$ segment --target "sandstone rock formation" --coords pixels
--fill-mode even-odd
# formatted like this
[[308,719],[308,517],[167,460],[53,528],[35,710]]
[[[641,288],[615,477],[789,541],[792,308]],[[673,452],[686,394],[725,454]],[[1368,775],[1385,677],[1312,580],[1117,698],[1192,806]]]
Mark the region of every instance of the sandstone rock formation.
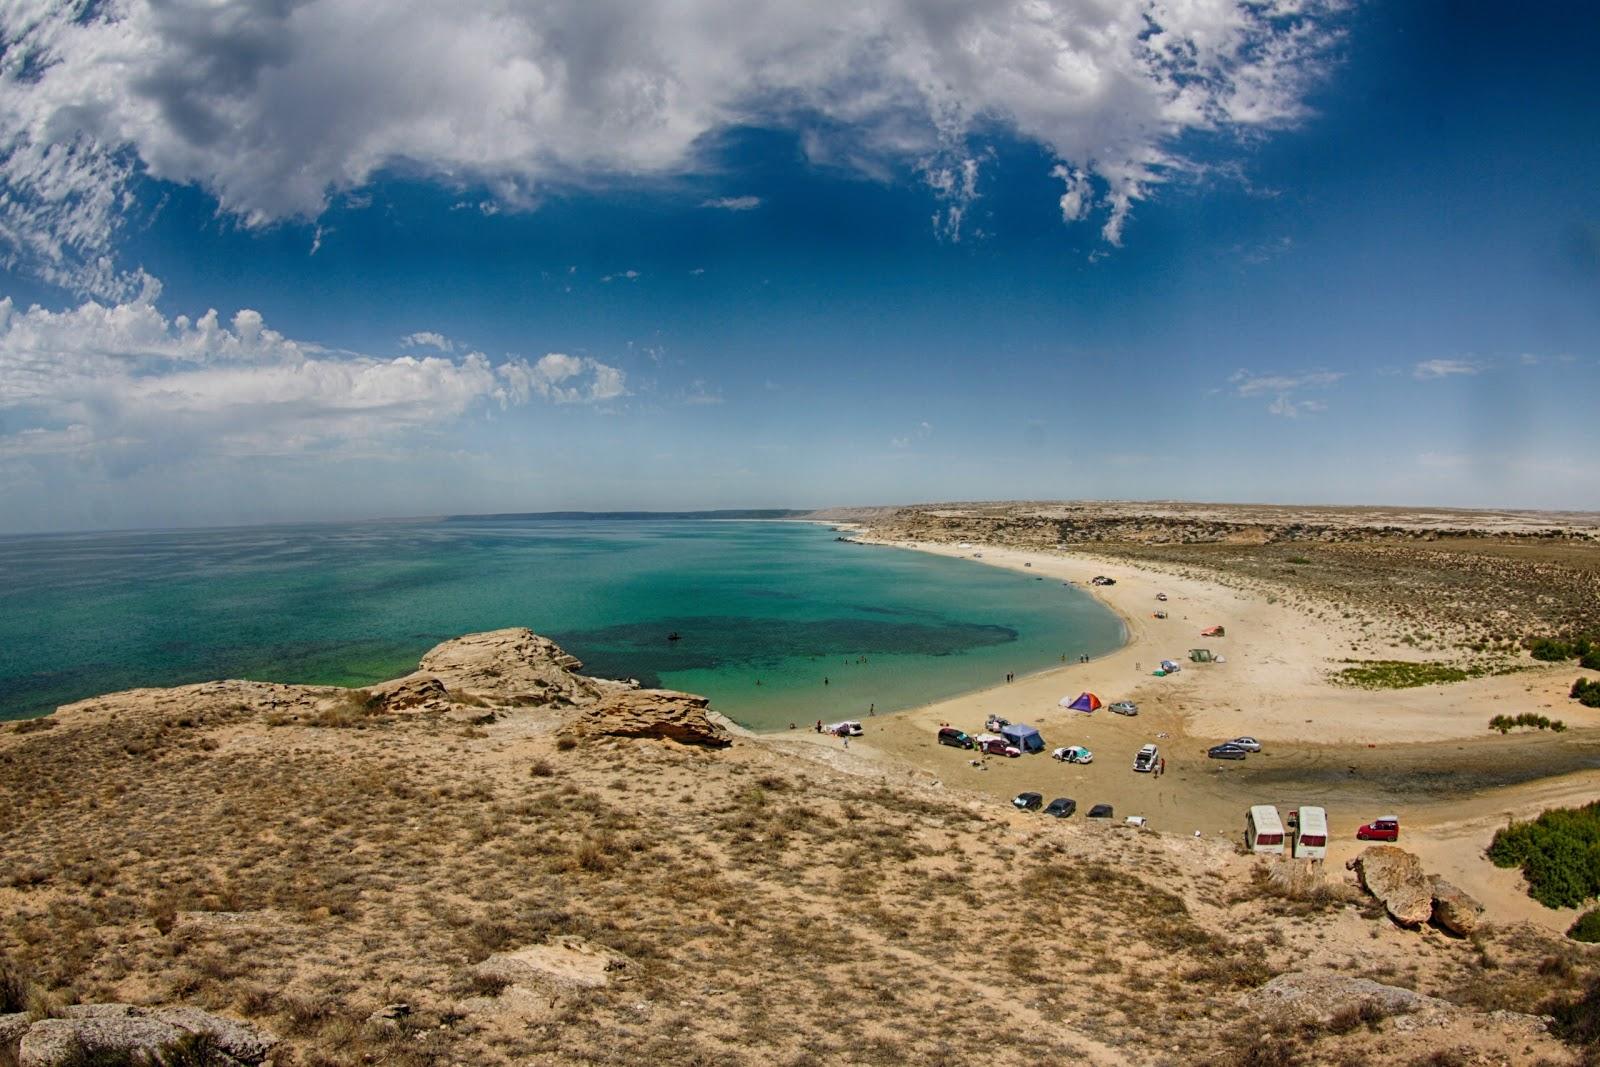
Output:
[[191,1035],[206,1035],[219,1055],[213,1059],[221,1067],[262,1064],[278,1041],[274,1035],[249,1025],[189,1007],[145,1008],[122,1004],[74,1005],[63,1010],[60,1017],[36,1021],[22,1034],[17,1053],[18,1067],[54,1067],[72,1061],[83,1053],[121,1053],[150,1058]]
[[1431,890],[1433,899],[1432,918],[1435,923],[1444,929],[1459,936],[1468,936],[1476,930],[1483,908],[1478,901],[1451,883],[1435,875],[1430,877]]
[[375,712],[389,713],[447,709],[452,702],[450,694],[438,677],[428,673],[419,672],[397,679],[380,683],[364,690],[370,695],[370,709]]
[[1444,1002],[1402,988],[1383,984],[1367,979],[1325,972],[1290,972],[1278,976],[1243,997],[1245,1006],[1261,1014],[1276,1019],[1288,1017],[1301,1022],[1325,1023],[1341,1013],[1360,1010],[1368,1006],[1385,1016],[1412,1012],[1426,1007],[1449,1006]]
[[731,735],[708,716],[708,698],[669,690],[623,690],[608,694],[601,702],[585,710],[565,728],[567,734],[581,741],[604,737],[663,738],[686,744],[710,747],[724,747],[732,743]]
[[603,688],[593,680],[574,673],[583,663],[549,640],[525,628],[512,628],[468,635],[439,644],[422,657],[419,673],[433,676],[452,693],[469,695],[505,704],[569,707],[589,703],[599,698]]
[[1433,896],[1432,887],[1416,856],[1395,846],[1377,845],[1368,847],[1346,866],[1355,871],[1362,887],[1379,899],[1396,922],[1406,926],[1416,926],[1429,920],[1433,913]]
[[551,987],[568,990],[603,988],[623,975],[630,962],[625,956],[581,938],[568,936],[554,939],[546,943],[491,955],[473,969],[479,977],[515,987]]

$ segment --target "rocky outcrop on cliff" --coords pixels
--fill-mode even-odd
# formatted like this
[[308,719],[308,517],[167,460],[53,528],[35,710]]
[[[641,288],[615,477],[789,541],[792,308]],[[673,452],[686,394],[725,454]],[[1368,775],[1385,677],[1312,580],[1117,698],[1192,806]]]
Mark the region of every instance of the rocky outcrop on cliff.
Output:
[[204,1062],[223,1067],[261,1064],[279,1042],[275,1035],[254,1026],[189,1007],[146,1008],[123,1004],[91,1004],[66,1007],[59,1017],[35,1021],[21,1033],[15,1058],[20,1067],[52,1067],[87,1062],[86,1056],[110,1063],[113,1057],[127,1057],[136,1062],[166,1062],[162,1057],[187,1044],[193,1057],[202,1055],[194,1049],[205,1046]]
[[1390,916],[1401,925],[1416,926],[1431,920],[1442,929],[1459,936],[1469,936],[1476,928],[1483,908],[1473,897],[1439,876],[1426,874],[1416,856],[1398,847],[1387,845],[1369,846],[1345,866],[1355,872],[1361,886],[1383,903]]
[[606,737],[667,739],[683,744],[717,748],[729,745],[732,740],[727,731],[710,717],[707,698],[675,691],[639,689],[614,692],[599,703],[585,710],[566,727],[566,734],[581,742]]
[[468,635],[438,644],[421,658],[419,673],[435,676],[451,693],[512,705],[572,707],[585,705],[599,699],[604,688],[593,680],[575,673],[583,664],[552,641],[524,628],[510,628]]
[[1416,856],[1397,847],[1385,845],[1370,846],[1346,865],[1357,874],[1360,885],[1380,901],[1394,921],[1406,926],[1416,926],[1429,920],[1433,913],[1433,889]]
[[1429,877],[1433,899],[1432,919],[1435,924],[1452,933],[1463,937],[1471,935],[1477,928],[1484,906],[1464,891],[1437,875]]

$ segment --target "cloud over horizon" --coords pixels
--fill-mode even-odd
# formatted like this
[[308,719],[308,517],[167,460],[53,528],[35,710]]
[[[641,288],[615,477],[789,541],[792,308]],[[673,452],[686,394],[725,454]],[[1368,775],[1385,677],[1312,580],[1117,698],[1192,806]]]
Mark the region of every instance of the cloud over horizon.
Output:
[[[194,455],[256,457],[314,453],[333,446],[358,449],[440,430],[478,409],[521,407],[536,398],[563,404],[601,403],[627,394],[624,371],[588,357],[550,353],[534,362],[514,356],[496,364],[483,353],[386,357],[329,350],[270,330],[258,312],[242,308],[225,323],[214,309],[195,319],[180,315],[169,319],[156,308],[154,290],[124,304],[104,305],[91,301],[59,313],[36,306],[20,311],[9,297],[0,300],[0,459],[59,454],[102,465],[113,477]],[[419,333],[405,342],[453,348],[439,333]]]
[[[878,174],[921,175],[941,202],[940,231],[957,236],[985,154],[971,143],[997,130],[1036,143],[1054,157],[1064,224],[1099,216],[1102,240],[1118,246],[1133,206],[1165,181],[1200,170],[1176,146],[1189,133],[1243,135],[1294,124],[1306,114],[1305,95],[1326,69],[1341,0],[1156,0],[1112,6],[1091,0],[982,0],[956,7],[869,0],[820,11],[775,0],[753,0],[732,20],[718,0],[690,0],[669,6],[595,0],[522,9],[494,3],[443,6],[411,0],[375,6],[354,0],[78,3],[14,5],[0,16],[0,264],[79,292],[125,301],[139,281],[116,262],[118,239],[140,177],[205,189],[223,215],[253,229],[288,219],[317,220],[335,195],[361,189],[384,170],[492,192],[491,207],[530,208],[547,192],[625,179],[708,173],[707,147],[715,134],[743,125],[798,133],[811,160]],[[735,195],[707,203],[739,211],[755,198]]]

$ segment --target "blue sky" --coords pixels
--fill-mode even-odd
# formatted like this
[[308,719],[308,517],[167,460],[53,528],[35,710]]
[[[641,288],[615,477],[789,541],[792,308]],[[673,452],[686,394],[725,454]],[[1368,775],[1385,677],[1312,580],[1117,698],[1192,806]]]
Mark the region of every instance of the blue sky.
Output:
[[354,3],[162,5],[126,1],[90,11],[1,14],[0,184],[0,531],[157,526],[508,510],[792,506],[958,499],[1089,497],[1599,508],[1600,389],[1600,77],[1586,52],[1600,21],[1587,6],[1308,4],[1088,4],[848,5],[834,18],[798,20],[781,4],[749,4],[733,26],[708,1],[657,12],[603,2],[512,16],[493,5],[442,30],[398,9],[387,22]]

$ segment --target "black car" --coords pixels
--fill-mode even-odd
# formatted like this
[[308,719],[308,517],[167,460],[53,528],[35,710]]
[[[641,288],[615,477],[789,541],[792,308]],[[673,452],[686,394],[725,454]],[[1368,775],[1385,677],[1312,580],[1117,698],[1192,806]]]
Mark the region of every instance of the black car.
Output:
[[1076,801],[1070,798],[1058,798],[1051,801],[1045,808],[1043,814],[1059,818],[1068,818],[1076,812]]
[[1114,814],[1112,805],[1108,804],[1097,804],[1090,809],[1087,818],[1094,819],[1112,819]]
[[938,743],[965,749],[970,749],[974,747],[974,743],[971,737],[963,731],[945,726],[938,731]]
[[1043,801],[1041,794],[1034,792],[1023,792],[1013,799],[1013,805],[1021,811],[1037,810],[1041,808]]
[[1208,757],[1214,759],[1242,760],[1247,758],[1248,754],[1246,749],[1238,745],[1230,743],[1224,743],[1209,748],[1207,752]]

